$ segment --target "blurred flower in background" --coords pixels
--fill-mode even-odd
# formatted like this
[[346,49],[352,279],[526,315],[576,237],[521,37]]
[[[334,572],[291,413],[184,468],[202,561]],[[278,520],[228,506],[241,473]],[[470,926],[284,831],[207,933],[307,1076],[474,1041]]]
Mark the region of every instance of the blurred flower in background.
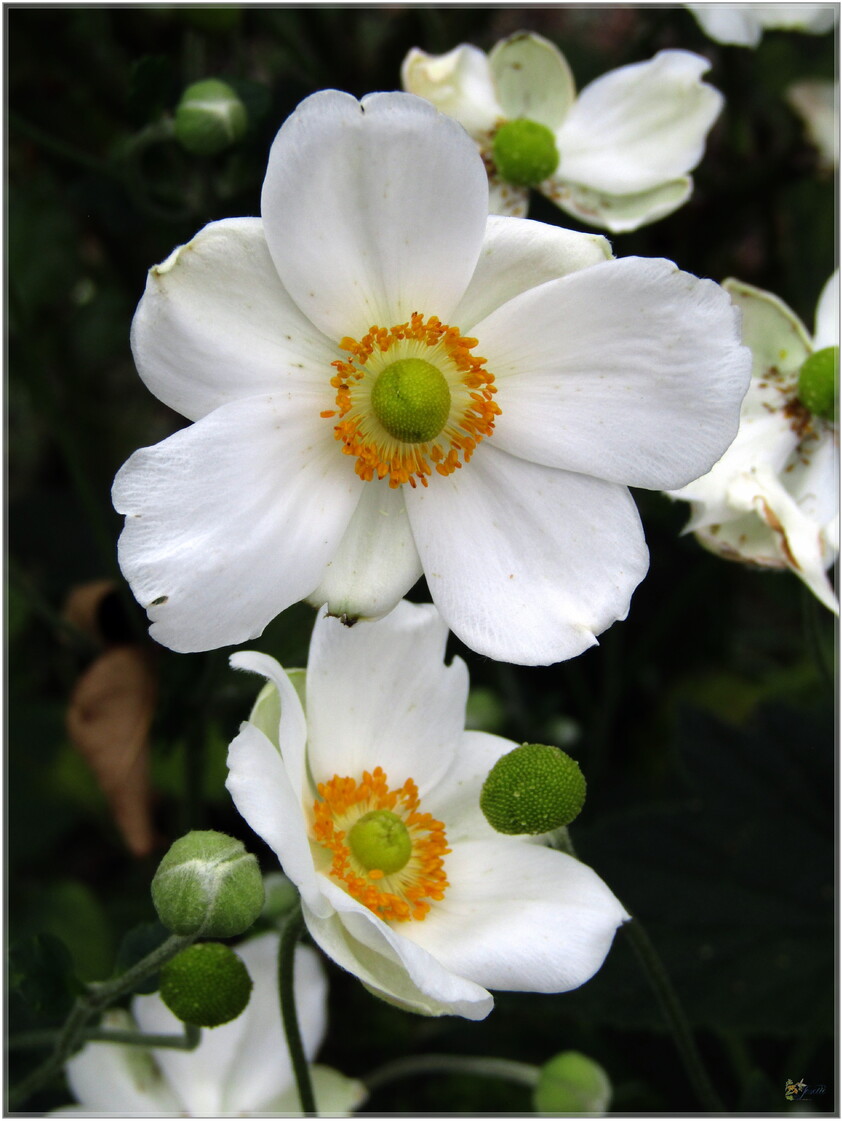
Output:
[[820,166],[827,170],[837,168],[839,160],[839,83],[819,80],[804,80],[790,85],[786,91],[786,100],[803,121],[808,138],[818,151]]
[[833,27],[838,9],[837,4],[746,4],[740,5],[710,3],[687,5],[706,34],[711,38],[723,44],[756,47],[761,41],[764,31],[773,29],[792,30],[814,34],[824,33]]
[[491,212],[523,217],[528,210],[529,187],[534,187],[580,221],[616,232],[630,231],[672,213],[690,197],[693,185],[689,173],[703,157],[706,136],[722,109],[723,95],[700,79],[710,66],[706,59],[685,50],[664,50],[650,60],[618,68],[588,85],[577,95],[573,74],[563,54],[551,43],[536,34],[518,33],[500,42],[488,53],[464,44],[443,55],[431,55],[414,47],[401,66],[404,89],[430,100],[437,108],[458,120],[476,141],[489,173]]
[[[291,1064],[283,1033],[278,991],[278,935],[267,933],[243,942],[236,948],[255,984],[246,1010],[235,1020],[212,1029],[203,1029],[200,1043],[194,1052],[92,1041],[66,1065],[67,1080],[78,1104],[56,1112],[81,1114],[104,1113],[122,1116],[246,1116],[263,1113],[293,1115],[301,1111]],[[298,947],[295,964],[295,997],[303,1044],[308,1061],[316,1054],[326,1031],[327,980],[317,955],[308,947]],[[131,1015],[120,1008],[107,1012],[101,1026],[116,1030],[139,1029],[147,1033],[180,1035],[184,1027],[157,994],[133,998]],[[319,1113],[346,1115],[364,1100],[363,1086],[331,1069],[315,1065],[310,1070]]]
[[691,502],[691,517],[684,532],[693,532],[704,546],[726,558],[795,572],[827,608],[838,612],[838,600],[826,573],[839,553],[839,433],[837,408],[839,337],[839,273],[835,272],[825,286],[819,301],[813,338],[792,310],[774,295],[733,279],[723,283],[743,315],[743,339],[751,348],[754,360],[752,382],[743,404],[740,432],[731,447],[708,474],[671,494]]

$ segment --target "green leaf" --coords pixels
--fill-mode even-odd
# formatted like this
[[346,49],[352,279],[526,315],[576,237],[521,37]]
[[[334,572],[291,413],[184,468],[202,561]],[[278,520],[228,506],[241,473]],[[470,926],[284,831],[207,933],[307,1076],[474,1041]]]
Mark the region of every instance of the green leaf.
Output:
[[12,946],[9,957],[8,980],[10,1000],[9,1022],[18,1030],[48,1022],[61,1020],[66,1016],[82,987],[75,974],[72,955],[62,940],[52,934],[40,933],[21,940]]
[[[115,960],[114,977],[121,975],[159,947],[170,937],[170,933],[158,920],[137,925],[126,933],[121,943]],[[139,981],[131,991],[140,994],[150,994],[156,992],[159,986],[159,971]]]

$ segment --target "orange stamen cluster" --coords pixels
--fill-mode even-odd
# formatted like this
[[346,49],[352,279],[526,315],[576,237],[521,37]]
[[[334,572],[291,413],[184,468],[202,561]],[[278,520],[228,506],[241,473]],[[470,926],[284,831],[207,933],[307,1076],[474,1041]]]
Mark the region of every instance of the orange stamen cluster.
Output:
[[[336,409],[321,412],[323,418],[340,417],[334,429],[335,438],[343,444],[342,452],[357,457],[356,472],[364,481],[387,478],[393,489],[407,482],[414,488],[419,480],[426,487],[433,470],[446,477],[469,461],[479,441],[493,433],[495,417],[502,412],[493,400],[496,388],[493,375],[484,368],[486,360],[470,353],[479,340],[461,336],[458,329],[442,323],[436,315],[426,319],[416,311],[407,322],[386,329],[375,324],[360,341],[345,336],[338,345],[349,357],[332,363],[338,372],[330,381],[336,392]],[[423,357],[442,370],[450,385],[454,408],[442,432],[432,441],[416,444],[404,443],[389,436],[365,407],[368,397],[355,391],[366,378],[371,384],[385,364],[380,357],[392,351],[394,357]]]
[[[416,784],[410,778],[398,789],[390,790],[386,773],[378,766],[372,773],[364,772],[360,784],[352,778],[336,776],[317,787],[320,798],[313,805],[313,835],[316,842],[333,854],[329,874],[353,897],[385,921],[402,921],[425,918],[433,901],[441,900],[448,886],[442,858],[449,852],[443,824],[427,813],[418,812],[419,801]],[[347,832],[364,813],[386,809],[401,817],[412,838],[412,855],[404,868],[387,876],[380,868],[364,869],[356,862],[346,841]]]

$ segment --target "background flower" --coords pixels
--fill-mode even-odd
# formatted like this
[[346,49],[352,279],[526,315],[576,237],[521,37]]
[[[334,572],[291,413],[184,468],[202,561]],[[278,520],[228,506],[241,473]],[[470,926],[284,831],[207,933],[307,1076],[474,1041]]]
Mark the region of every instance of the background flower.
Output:
[[691,516],[684,532],[693,532],[706,547],[727,558],[795,572],[826,607],[838,612],[838,600],[826,572],[838,556],[839,512],[839,423],[811,413],[799,399],[799,372],[810,355],[829,347],[838,347],[839,275],[837,271],[825,286],[817,308],[815,333],[812,339],[798,317],[775,296],[732,279],[724,283],[743,315],[743,337],[755,356],[752,383],[744,402],[739,436],[709,474],[671,494],[691,502]]
[[[247,1116],[262,1113],[291,1114],[301,1110],[282,1027],[277,982],[278,935],[264,934],[241,943],[237,949],[255,985],[245,1011],[233,1021],[213,1029],[203,1029],[199,1046],[192,1052],[97,1042],[89,1044],[67,1064],[67,1079],[79,1106],[61,1110],[86,1115],[92,1112],[126,1115]],[[321,1043],[326,1029],[327,982],[317,955],[307,947],[297,948],[295,967],[295,997],[305,1053],[311,1061]],[[148,1033],[181,1033],[183,1026],[156,995],[134,997],[131,1017],[120,1009],[107,1013],[102,1026],[124,1029],[135,1026]],[[316,1066],[310,1068],[319,1112],[347,1114],[363,1099],[362,1086],[329,1068]]]
[[[465,131],[421,99],[405,94],[376,94],[359,101],[327,90],[304,102],[277,133],[263,189],[262,219],[232,219],[211,224],[152,271],[133,324],[133,351],[146,386],[196,422],[158,445],[135,452],[116,477],[112,498],[127,520],[118,546],[122,570],[153,622],[152,637],[182,653],[255,638],[275,614],[304,597],[351,618],[382,616],[425,574],[434,601],[454,633],[478,653],[523,664],[546,664],[579,654],[628,609],[631,593],[646,571],[647,553],[629,485],[662,489],[686,482],[711,466],[733,437],[750,366],[732,307],[718,285],[691,277],[666,260],[612,259],[605,240],[520,219],[487,216],[485,172]],[[392,397],[378,403],[377,390],[407,363],[418,363],[434,380],[421,394],[407,439]]]
[[835,20],[836,6],[832,4],[788,4],[784,3],[740,5],[710,3],[687,5],[707,35],[718,42],[755,48],[760,42],[765,29],[795,30],[807,33],[820,34],[832,29]]
[[[722,108],[723,96],[700,79],[710,67],[706,59],[686,51],[662,51],[650,60],[614,70],[588,85],[577,95],[573,75],[563,54],[551,43],[535,34],[519,33],[496,44],[488,55],[472,45],[462,45],[439,57],[414,48],[401,66],[404,89],[429,99],[437,108],[458,120],[475,140],[487,165],[490,181],[490,207],[494,214],[526,215],[529,185],[537,188],[561,208],[587,224],[621,233],[671,214],[691,196],[692,180],[688,174],[702,158],[706,136]],[[497,152],[508,122],[527,122],[540,126],[555,157],[532,177],[507,174],[504,152]],[[515,134],[521,145],[530,143],[528,135]]]
[[[529,838],[497,834],[478,808],[480,789],[494,763],[517,745],[500,737],[463,730],[468,684],[465,663],[442,664],[447,629],[434,607],[403,602],[385,618],[348,629],[338,620],[321,614],[313,632],[306,681],[306,715],[290,679],[273,659],[252,651],[233,655],[233,666],[262,674],[271,682],[230,748],[228,786],[239,812],[277,854],[288,877],[298,886],[308,931],[326,953],[378,995],[405,1008],[429,1015],[455,1014],[482,1020],[494,1004],[486,988],[559,993],[580,986],[600,968],[625,911],[603,882],[586,866]],[[362,816],[383,811],[402,819],[412,843],[393,872],[363,858],[354,833]]]

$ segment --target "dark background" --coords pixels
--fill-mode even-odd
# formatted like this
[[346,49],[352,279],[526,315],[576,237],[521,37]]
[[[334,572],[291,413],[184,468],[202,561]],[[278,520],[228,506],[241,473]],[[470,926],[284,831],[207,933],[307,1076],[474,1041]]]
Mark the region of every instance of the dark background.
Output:
[[[674,46],[698,51],[714,64],[707,79],[727,96],[687,206],[653,226],[611,238],[616,255],[667,256],[690,272],[720,280],[730,275],[775,292],[812,327],[816,300],[836,261],[835,188],[782,96],[790,81],[834,75],[835,37],[770,31],[756,51],[712,43],[683,8],[383,8],[6,8],[7,85],[8,569],[7,932],[12,948],[10,1031],[59,1023],[74,982],[107,977],[124,934],[155,917],[147,887],[165,845],[189,827],[218,828],[239,836],[271,870],[277,863],[234,811],[223,785],[225,750],[254,697],[252,683],[227,671],[228,651],[182,656],[149,643],[142,614],[120,580],[114,548],[121,525],[108,500],[112,475],[136,447],[155,443],[185,422],[149,395],[135,373],[128,342],[130,321],[150,267],[213,218],[256,214],[269,145],[280,124],[303,97],[324,86],[362,94],[398,87],[400,63],[411,46],[441,53],[466,40],[486,49],[516,29],[537,30],[563,48],[580,88],[606,71]],[[453,644],[472,670],[474,724],[519,740],[559,743],[578,759],[589,782],[588,803],[572,831],[577,848],[646,926],[677,987],[715,1085],[730,1111],[785,1111],[784,1079],[828,1086],[816,1109],[835,1109],[834,631],[832,618],[792,576],[753,571],[713,557],[680,533],[687,510],[656,493],[638,496],[652,557],[651,572],[634,596],[628,622],[617,624],[585,656],[547,669],[523,669],[483,660]],[[557,996],[502,994],[486,1022],[414,1017],[380,1003],[331,965],[331,1027],[320,1060],[357,1077],[394,1057],[428,1051],[502,1056],[539,1064],[563,1049],[582,1050],[603,1064],[614,1083],[616,1111],[673,1112],[699,1109],[647,983],[622,932],[602,972],[578,992]],[[131,812],[148,813],[156,842],[145,855],[132,855],[92,774],[68,738],[65,716],[75,683],[115,643],[136,649],[158,691],[150,737],[151,793]],[[190,82],[213,76],[229,80],[249,108],[250,130],[238,145],[214,158],[190,156],[173,141],[144,143]],[[367,1103],[372,1111],[500,1112],[530,1109],[526,1089],[464,1076],[426,1077],[386,1087]],[[304,665],[313,611],[298,605],[272,623],[256,645],[290,665]],[[99,578],[115,580],[93,631],[62,613],[71,590]],[[57,1080],[27,1106],[35,1112],[67,1103],[69,1095]],[[577,229],[577,222],[536,197],[529,216]],[[39,1056],[15,1051],[10,1077],[17,1080]]]

